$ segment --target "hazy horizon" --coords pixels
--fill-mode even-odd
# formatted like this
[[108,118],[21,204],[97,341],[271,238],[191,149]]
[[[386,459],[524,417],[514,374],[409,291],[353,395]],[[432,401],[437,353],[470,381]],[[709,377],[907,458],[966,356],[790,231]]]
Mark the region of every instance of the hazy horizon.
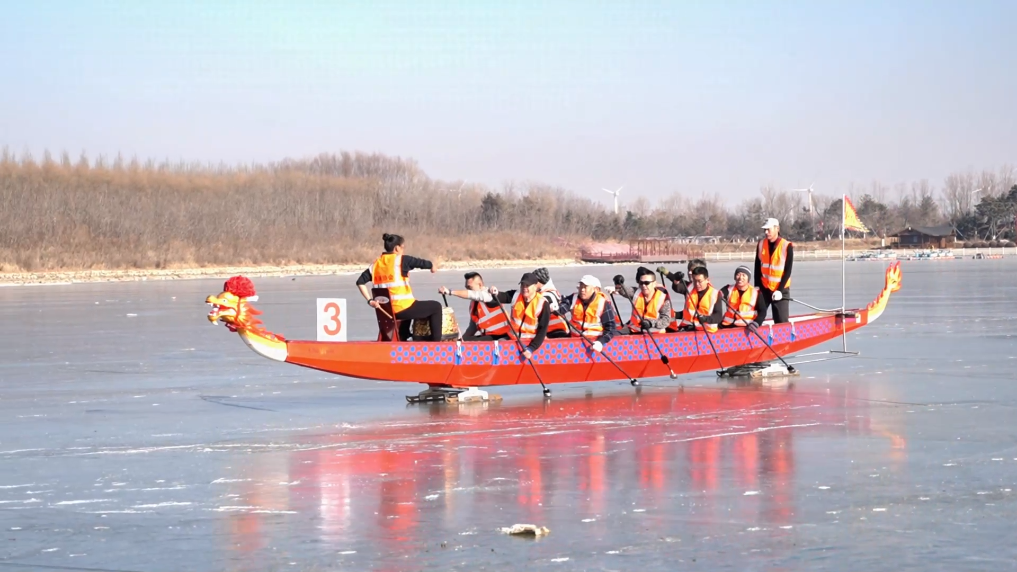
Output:
[[831,195],[873,180],[888,184],[927,178],[939,188],[948,173],[1017,163],[1017,123],[1011,102],[1017,89],[1017,51],[1008,45],[1017,16],[1017,2],[926,2],[814,4],[804,2],[709,4],[559,2],[550,7],[534,2],[488,3],[378,2],[360,5],[325,2],[203,4],[191,1],[152,6],[123,2],[55,2],[8,5],[0,27],[0,71],[5,79],[0,95],[0,147],[100,155],[225,163],[266,162],[355,150],[412,158],[433,178],[499,185],[508,180],[544,182],[608,204],[612,198],[599,189],[624,185],[623,202],[643,196],[654,202],[676,191],[692,197],[718,192],[731,204],[755,196],[763,183],[787,189],[815,183],[816,193]]

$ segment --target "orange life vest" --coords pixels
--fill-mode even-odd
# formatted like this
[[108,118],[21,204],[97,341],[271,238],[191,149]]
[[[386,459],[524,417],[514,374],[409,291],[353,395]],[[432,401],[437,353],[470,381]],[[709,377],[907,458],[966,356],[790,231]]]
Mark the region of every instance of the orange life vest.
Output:
[[[760,261],[761,273],[761,282],[764,288],[771,291],[775,291],[779,286],[784,274],[784,270],[787,254],[787,250],[791,243],[782,237],[779,236],[776,248],[774,252],[769,252],[769,241],[765,238],[758,243],[757,255]],[[790,288],[791,284],[791,280],[789,276],[786,286]]]
[[506,314],[500,307],[490,308],[484,302],[472,301],[470,309],[470,315],[473,322],[475,323],[480,334],[485,335],[505,335],[510,333],[509,323]]
[[[637,292],[633,299],[633,310],[630,322],[630,329],[634,332],[639,331],[641,327],[641,319],[655,320],[661,317],[660,310],[663,306],[664,302],[669,298],[667,291],[663,288],[658,286],[655,289],[648,302],[641,292]],[[666,329],[651,328],[649,331],[653,333],[663,333]]]
[[[549,317],[548,332],[563,331],[568,331],[568,327],[565,321],[566,320],[556,313],[552,312]],[[557,290],[549,288],[544,287],[540,290],[540,294],[542,295],[550,294],[554,296],[556,302],[560,303],[561,297]]]
[[577,296],[572,309],[571,322],[574,327],[572,336],[579,337],[576,332],[580,332],[584,337],[591,338],[596,338],[603,334],[603,326],[601,323],[601,319],[606,303],[606,296],[601,292],[596,292],[587,306]]
[[756,306],[759,294],[759,289],[751,286],[744,292],[739,291],[734,285],[730,285],[727,300],[727,306],[722,324],[726,325],[747,326],[749,322],[753,321],[757,318]]
[[376,287],[388,289],[393,312],[397,313],[411,306],[414,302],[414,298],[408,277],[402,275],[401,267],[402,255],[391,253],[384,253],[374,263],[371,269],[372,282]]
[[683,314],[682,325],[692,325],[698,330],[705,330],[711,333],[717,331],[719,325],[713,324],[703,324],[696,318],[697,312],[699,316],[706,317],[710,316],[713,312],[715,305],[718,301],[719,293],[711,284],[703,295],[693,288],[686,294],[686,305]]
[[519,335],[519,339],[524,342],[531,340],[536,336],[540,314],[545,308],[547,303],[544,297],[538,294],[530,303],[526,303],[522,296],[517,294],[516,299],[512,307],[512,320]]

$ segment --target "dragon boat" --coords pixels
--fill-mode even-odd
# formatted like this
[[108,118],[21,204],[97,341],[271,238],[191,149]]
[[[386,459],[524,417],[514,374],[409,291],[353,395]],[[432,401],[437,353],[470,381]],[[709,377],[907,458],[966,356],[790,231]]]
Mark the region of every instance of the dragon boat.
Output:
[[466,341],[418,342],[351,341],[347,342],[290,340],[265,329],[252,302],[257,300],[251,281],[242,277],[230,278],[221,294],[206,297],[211,308],[207,319],[214,324],[223,323],[257,353],[272,360],[356,378],[428,384],[429,388],[418,396],[422,401],[435,396],[445,398],[467,391],[487,397],[479,388],[515,385],[610,381],[623,381],[726,369],[779,359],[830,341],[871,323],[882,315],[892,294],[902,286],[899,262],[887,267],[884,287],[875,299],[864,308],[817,312],[791,317],[788,323],[776,324],[767,319],[754,333],[746,328],[723,329],[711,334],[699,331],[643,335],[616,336],[599,355],[590,350],[582,338],[547,339],[527,364],[513,340],[473,342]]

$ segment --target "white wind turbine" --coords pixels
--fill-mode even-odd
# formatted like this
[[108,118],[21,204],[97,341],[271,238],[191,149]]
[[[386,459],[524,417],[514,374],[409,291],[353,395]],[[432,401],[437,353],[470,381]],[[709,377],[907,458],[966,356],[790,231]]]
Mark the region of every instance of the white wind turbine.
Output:
[[620,191],[625,187],[623,185],[617,189],[613,191],[609,190],[603,187],[602,190],[614,196],[614,213],[617,215],[619,212],[619,195]]
[[815,216],[815,204],[813,200],[813,188],[814,182],[806,188],[800,189],[793,189],[794,192],[806,192],[808,195],[807,199],[808,201],[808,205],[806,210],[810,213],[810,220],[813,220]]

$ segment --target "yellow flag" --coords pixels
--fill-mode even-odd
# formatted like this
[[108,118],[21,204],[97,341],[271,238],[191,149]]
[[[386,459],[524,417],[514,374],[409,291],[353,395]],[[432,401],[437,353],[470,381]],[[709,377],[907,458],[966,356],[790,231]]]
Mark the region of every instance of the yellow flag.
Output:
[[852,230],[865,233],[872,232],[865,224],[861,222],[853,205],[846,195],[843,196],[844,204],[844,220],[843,222],[845,230]]

